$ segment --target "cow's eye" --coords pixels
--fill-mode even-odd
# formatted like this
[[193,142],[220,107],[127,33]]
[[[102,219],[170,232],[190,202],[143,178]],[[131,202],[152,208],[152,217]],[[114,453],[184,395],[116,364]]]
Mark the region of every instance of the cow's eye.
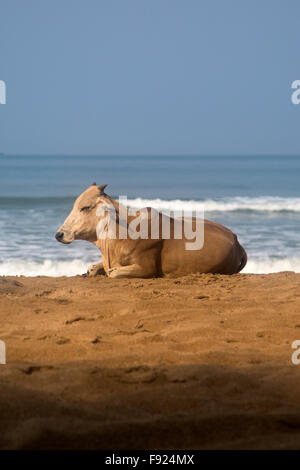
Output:
[[92,206],[86,206],[84,207],[83,207],[79,210],[82,212],[87,211],[92,208],[90,207]]

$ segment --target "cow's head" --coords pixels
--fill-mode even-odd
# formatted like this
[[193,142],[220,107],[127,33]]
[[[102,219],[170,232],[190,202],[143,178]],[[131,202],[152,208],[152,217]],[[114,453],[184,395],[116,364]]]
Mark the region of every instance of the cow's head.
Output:
[[96,214],[97,208],[107,195],[105,195],[104,190],[107,185],[98,186],[94,183],[76,199],[72,210],[67,218],[56,234],[57,241],[65,244],[69,244],[76,240],[85,240],[95,242],[97,238],[96,230],[99,219]]

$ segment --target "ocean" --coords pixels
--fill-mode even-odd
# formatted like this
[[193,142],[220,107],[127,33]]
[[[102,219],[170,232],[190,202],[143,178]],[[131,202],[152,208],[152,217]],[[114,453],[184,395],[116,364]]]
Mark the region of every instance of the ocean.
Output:
[[61,245],[55,239],[55,233],[68,215],[77,196],[95,181],[99,184],[108,184],[106,192],[113,197],[127,196],[129,206],[136,207],[151,206],[161,210],[168,209],[186,209],[193,210],[204,208],[206,218],[220,222],[235,232],[248,254],[248,263],[243,272],[248,273],[267,273],[288,270],[300,272],[300,158],[295,156],[83,156],[36,156],[0,155],[0,275],[54,276],[83,274],[88,265],[101,261],[100,253],[94,245],[83,241],[76,241],[71,245]]

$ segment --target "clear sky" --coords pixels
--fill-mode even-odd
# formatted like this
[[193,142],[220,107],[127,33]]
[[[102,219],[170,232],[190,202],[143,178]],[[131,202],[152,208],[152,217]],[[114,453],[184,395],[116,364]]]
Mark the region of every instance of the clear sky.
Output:
[[7,83],[7,105],[0,105],[0,150],[10,153],[62,154],[300,154],[300,105],[291,104],[291,83],[300,77],[300,0],[18,0],[0,0],[0,79]]

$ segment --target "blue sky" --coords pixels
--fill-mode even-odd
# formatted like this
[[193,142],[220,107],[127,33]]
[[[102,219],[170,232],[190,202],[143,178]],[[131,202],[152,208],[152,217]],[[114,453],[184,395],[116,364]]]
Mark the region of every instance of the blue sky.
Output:
[[0,105],[0,150],[10,153],[39,154],[179,154],[300,154],[300,107],[291,103],[291,82],[300,78],[300,0],[148,0],[0,0],[0,80],[5,80],[7,87],[7,105]]

